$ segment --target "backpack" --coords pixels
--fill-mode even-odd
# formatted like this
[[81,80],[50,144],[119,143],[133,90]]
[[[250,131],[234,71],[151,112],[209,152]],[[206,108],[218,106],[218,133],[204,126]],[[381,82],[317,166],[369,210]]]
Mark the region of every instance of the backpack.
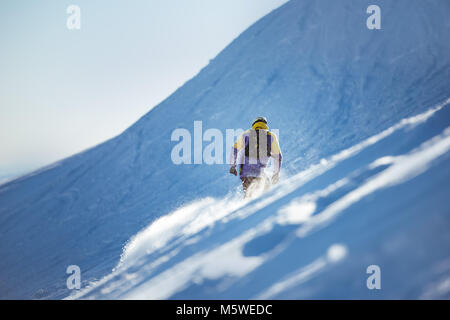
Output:
[[[266,140],[266,144],[267,142],[266,149],[267,157],[271,157],[271,150],[272,138],[267,130],[261,130],[255,129],[257,130],[250,130],[250,134],[249,135],[245,137],[245,158],[249,158],[250,154],[255,155],[256,153],[257,159],[259,162],[260,152],[260,140],[264,141],[264,137]],[[250,148],[256,148],[251,150],[250,149]],[[253,131],[257,134],[252,133]]]

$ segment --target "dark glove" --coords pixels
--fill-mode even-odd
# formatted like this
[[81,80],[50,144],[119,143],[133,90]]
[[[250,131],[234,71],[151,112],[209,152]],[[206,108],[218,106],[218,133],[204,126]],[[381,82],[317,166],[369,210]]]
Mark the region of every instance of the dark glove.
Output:
[[274,184],[274,185],[278,183],[279,179],[279,173],[275,173],[274,175],[273,173],[272,180],[272,184]]
[[237,176],[237,171],[235,166],[231,166],[230,169],[230,171],[229,172],[234,175]]

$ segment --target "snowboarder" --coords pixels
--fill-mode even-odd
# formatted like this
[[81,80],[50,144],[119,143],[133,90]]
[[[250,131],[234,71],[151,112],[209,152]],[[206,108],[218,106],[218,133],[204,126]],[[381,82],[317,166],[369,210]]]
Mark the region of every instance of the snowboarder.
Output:
[[[230,168],[230,173],[237,176],[237,171],[236,167],[239,155],[239,168],[240,178],[242,182],[244,193],[244,198],[252,197],[257,191],[267,190],[270,186],[270,182],[264,171],[271,157],[273,158],[274,168],[273,174],[271,180],[271,184],[275,184],[279,181],[279,176],[282,160],[282,156],[277,137],[274,133],[270,132],[266,118],[262,117],[258,117],[254,121],[251,128],[243,133],[237,140],[233,146],[231,151]],[[243,154],[239,152],[244,150]]]

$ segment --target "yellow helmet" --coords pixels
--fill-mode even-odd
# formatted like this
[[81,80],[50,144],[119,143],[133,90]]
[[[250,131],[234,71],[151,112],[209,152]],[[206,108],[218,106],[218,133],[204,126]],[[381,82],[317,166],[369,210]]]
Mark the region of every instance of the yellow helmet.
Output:
[[261,122],[267,125],[267,119],[264,117],[258,117],[253,121],[252,126],[256,123]]

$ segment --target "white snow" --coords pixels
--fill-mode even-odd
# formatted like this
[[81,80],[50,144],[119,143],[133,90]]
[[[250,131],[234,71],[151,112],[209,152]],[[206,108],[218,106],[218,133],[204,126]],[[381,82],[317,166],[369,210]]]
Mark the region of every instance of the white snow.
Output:
[[325,268],[331,264],[336,263],[345,258],[348,254],[348,250],[346,246],[342,244],[333,244],[327,250],[326,254],[317,259],[308,265],[303,267],[289,275],[286,279],[276,283],[255,298],[260,299],[270,299],[277,296],[279,294],[299,285],[317,275]]
[[[450,128],[444,129],[442,133],[424,142],[419,146],[405,154],[394,156],[382,156],[367,164],[366,169],[372,170],[382,166],[388,166],[350,192],[345,193],[323,209],[318,208],[319,202],[332,196],[352,183],[352,175],[339,179],[323,188],[296,197],[291,194],[294,190],[299,190],[309,181],[322,175],[336,167],[339,163],[355,156],[371,146],[389,138],[397,131],[419,119],[424,122],[439,109],[433,108],[419,115],[399,121],[399,123],[377,135],[330,158],[288,179],[269,194],[263,195],[253,203],[228,198],[220,199],[206,198],[187,205],[157,220],[144,230],[136,235],[125,248],[121,263],[113,273],[101,282],[101,295],[92,292],[95,286],[81,292],[72,298],[96,298],[112,296],[127,299],[167,299],[192,286],[203,286],[206,280],[222,280],[217,286],[218,293],[226,290],[242,278],[264,264],[280,256],[294,240],[290,236],[267,252],[256,256],[247,256],[243,254],[245,245],[266,234],[270,234],[276,226],[300,225],[295,234],[303,239],[331,223],[340,214],[355,203],[381,189],[391,187],[405,182],[425,172],[436,160],[450,149]],[[340,244],[331,244],[324,255],[263,290],[257,297],[263,299],[272,298],[317,276],[330,265],[339,262],[348,256],[348,246]],[[233,237],[226,236],[227,240],[217,247],[206,244],[209,249],[203,249],[159,273],[153,274],[157,266],[169,262],[177,256],[183,248],[209,242],[209,234],[201,231],[216,224],[222,225],[225,231],[233,221],[245,220],[258,215],[264,215],[258,224],[249,227],[246,231]],[[291,198],[288,204],[280,207],[275,214],[265,214],[276,201],[286,197]],[[162,256],[150,263],[146,259],[159,250]],[[129,269],[135,267],[141,268],[139,272],[130,276]],[[181,237],[180,241],[175,241],[175,237]],[[410,133],[411,127],[403,132]]]
[[[405,155],[394,157],[388,157],[393,162],[391,166],[364,184],[332,204],[324,210],[317,214],[298,230],[298,237],[305,237],[312,229],[324,226],[332,220],[338,214],[356,202],[382,188],[386,188],[396,184],[402,183],[424,172],[431,164],[434,160],[447,152],[450,148],[450,126],[443,131],[443,133],[425,142],[418,148]],[[374,161],[379,165],[380,159],[386,164],[386,157],[383,157]],[[374,163],[370,165],[373,167]]]

